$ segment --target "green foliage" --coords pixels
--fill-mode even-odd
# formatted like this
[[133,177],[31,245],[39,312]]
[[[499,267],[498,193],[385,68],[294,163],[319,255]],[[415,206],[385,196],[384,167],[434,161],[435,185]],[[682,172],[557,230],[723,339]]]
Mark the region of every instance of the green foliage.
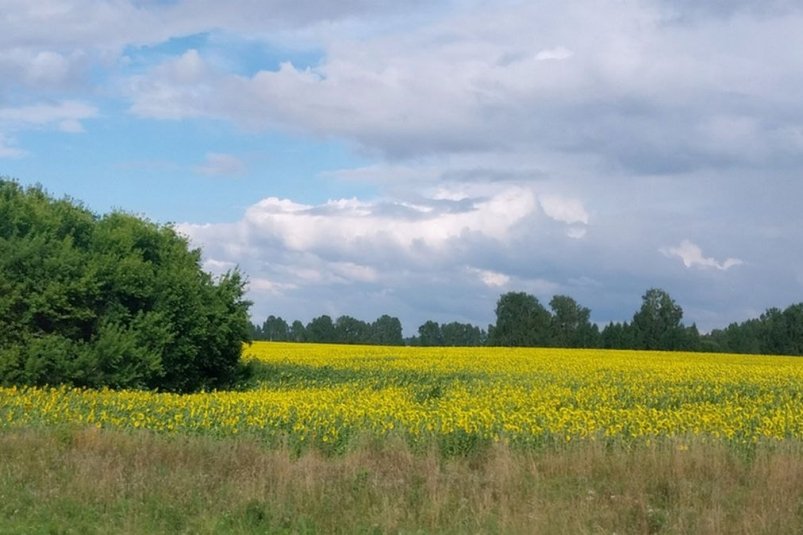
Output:
[[270,315],[261,326],[250,325],[249,330],[255,340],[282,341],[322,343],[396,345],[403,345],[402,328],[400,320],[385,314],[371,324],[344,314],[333,321],[330,315],[324,315],[313,318],[306,326],[296,319],[289,327],[283,318]]
[[251,337],[256,340],[279,341],[291,341],[290,328],[286,321],[281,317],[270,315],[261,326],[252,325],[251,333]]
[[237,270],[215,280],[200,268],[200,251],[189,249],[187,241],[168,226],[161,226],[119,211],[99,217],[71,199],[55,200],[38,187],[25,189],[12,181],[0,180],[0,371],[0,384],[65,384],[90,387],[147,388],[181,392],[229,386],[237,377],[242,343],[249,338],[248,302],[243,300],[244,282]]
[[523,292],[508,292],[499,298],[496,309],[496,323],[489,333],[489,344],[496,346],[548,346],[551,315],[540,303],[536,297]]
[[441,325],[441,329],[443,345],[456,347],[469,346],[479,346],[485,344],[486,334],[480,328],[467,323],[452,322]]
[[353,344],[367,343],[370,337],[371,328],[369,324],[363,321],[357,319],[350,316],[345,315],[339,317],[335,323],[336,339],[338,343]]
[[439,323],[430,320],[418,327],[418,345],[426,347],[439,346],[443,346],[444,344],[443,335]]
[[590,309],[579,305],[575,300],[570,297],[562,295],[555,295],[549,303],[553,313],[551,320],[551,345],[558,347],[583,348],[592,348],[597,346],[599,334],[597,327],[590,322]]
[[770,308],[757,319],[751,319],[741,323],[733,323],[724,329],[713,331],[703,339],[707,350],[740,353],[765,354],[803,355],[803,302],[788,307],[782,311],[776,308]]
[[633,331],[628,323],[615,323],[611,322],[604,328],[600,334],[600,347],[607,349],[624,349],[634,347]]
[[660,349],[681,349],[684,338],[684,329],[681,323],[683,313],[682,309],[665,291],[654,288],[648,290],[643,297],[641,309],[634,316],[631,326],[634,331],[635,349],[655,350]]
[[329,315],[323,315],[313,319],[306,327],[306,341],[318,343],[334,343],[337,337],[334,323],[332,319]]
[[402,325],[398,318],[387,315],[382,315],[376,321],[371,324],[371,335],[370,342],[379,345],[403,345]]
[[289,331],[289,340],[296,342],[305,342],[307,338],[306,337],[306,330],[304,325],[299,320],[295,320],[292,324]]

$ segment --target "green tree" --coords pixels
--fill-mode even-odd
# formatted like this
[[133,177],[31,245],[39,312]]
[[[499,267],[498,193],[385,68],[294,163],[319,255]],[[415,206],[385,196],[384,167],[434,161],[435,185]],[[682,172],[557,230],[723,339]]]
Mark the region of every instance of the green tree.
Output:
[[338,343],[351,344],[364,344],[368,343],[370,339],[371,329],[370,325],[365,322],[344,314],[335,321],[336,340]]
[[635,349],[664,350],[683,349],[688,336],[681,322],[683,315],[682,308],[663,290],[654,288],[648,290],[643,297],[640,310],[635,314],[631,325],[634,332]]
[[323,315],[312,319],[305,329],[305,341],[316,343],[335,343],[337,338],[335,327],[331,317],[328,315]]
[[305,326],[302,322],[298,320],[294,320],[290,327],[289,334],[289,340],[295,342],[303,342],[307,341],[306,330]]
[[419,345],[427,347],[436,346],[443,346],[443,338],[440,323],[430,320],[428,320],[418,328],[418,334],[419,332],[418,341]]
[[605,326],[600,334],[600,346],[605,349],[630,349],[635,348],[636,344],[632,327],[627,322],[621,323],[616,323],[612,322]]
[[783,315],[785,326],[785,342],[783,345],[783,354],[792,355],[803,355],[803,302],[795,305],[790,306],[783,311]]
[[508,292],[499,298],[496,309],[496,323],[488,334],[490,345],[499,346],[521,346],[530,347],[547,345],[549,340],[550,314],[540,303],[536,297],[523,292]]
[[579,305],[573,298],[562,295],[556,295],[551,300],[549,304],[552,311],[551,326],[551,344],[557,347],[584,348],[596,347],[598,343],[599,332],[597,327],[590,322],[590,309]]
[[466,323],[452,322],[441,326],[442,336],[442,344],[446,346],[467,347],[484,345],[484,334],[479,327]]
[[395,346],[404,344],[401,321],[398,318],[387,315],[383,315],[371,324],[371,343],[379,345]]
[[168,226],[161,226],[119,211],[100,217],[70,199],[55,200],[38,187],[25,189],[10,180],[0,180],[0,318],[0,382],[7,384],[69,384],[88,387],[147,388],[183,392],[206,388],[221,388],[232,384],[239,377],[242,342],[249,340],[248,302],[243,299],[245,281],[236,270],[216,279],[201,269],[200,250],[190,250],[187,241]]
[[757,319],[751,319],[741,323],[731,323],[724,329],[712,331],[705,339],[709,347],[713,346],[714,351],[733,353],[758,354],[764,352],[762,337],[762,323]]
[[290,339],[290,329],[286,321],[280,316],[269,315],[263,324],[261,330],[261,335],[263,340],[274,341],[286,341]]

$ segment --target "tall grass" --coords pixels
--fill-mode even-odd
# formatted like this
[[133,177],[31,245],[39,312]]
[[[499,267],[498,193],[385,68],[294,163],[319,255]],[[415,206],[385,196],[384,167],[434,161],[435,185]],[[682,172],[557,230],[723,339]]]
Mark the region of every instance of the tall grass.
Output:
[[446,457],[437,448],[415,453],[401,440],[355,442],[347,453],[329,457],[312,448],[297,456],[290,448],[267,448],[258,441],[82,428],[27,429],[0,432],[0,533],[420,533],[746,533],[803,533],[803,445],[797,441],[763,443],[747,453],[716,442],[670,440],[650,446],[583,442],[529,452],[495,444],[466,457]]

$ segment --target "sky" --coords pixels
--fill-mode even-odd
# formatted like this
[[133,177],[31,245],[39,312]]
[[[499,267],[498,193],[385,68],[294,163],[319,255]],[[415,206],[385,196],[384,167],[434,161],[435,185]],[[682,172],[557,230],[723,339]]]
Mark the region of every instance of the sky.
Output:
[[384,313],[399,317],[409,336],[426,320],[492,324],[497,298],[507,291],[529,292],[546,305],[556,293],[574,297],[598,324],[630,320],[647,288],[663,288],[684,308],[684,321],[705,331],[803,301],[803,2],[796,0],[464,0],[325,0],[0,0],[0,175],[77,199],[99,214],[119,209],[172,225],[203,251],[204,268],[217,275],[237,267],[247,276],[254,321],[272,314],[305,322],[319,315],[349,315],[369,322]]

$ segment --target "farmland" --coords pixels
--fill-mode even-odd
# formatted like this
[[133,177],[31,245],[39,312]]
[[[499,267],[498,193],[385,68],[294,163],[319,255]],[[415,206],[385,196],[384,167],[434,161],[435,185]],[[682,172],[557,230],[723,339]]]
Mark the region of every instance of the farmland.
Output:
[[82,532],[118,530],[129,533],[176,532],[378,532],[711,533],[792,533],[803,525],[803,358],[633,351],[483,348],[420,348],[270,343],[248,345],[244,352],[256,374],[243,389],[181,395],[142,391],[15,387],[0,389],[0,494],[6,500],[0,511],[10,532],[64,531],[65,522]]
[[248,435],[270,443],[289,442],[299,447],[309,445],[328,451],[344,451],[354,437],[380,439],[396,434],[412,446],[438,443],[450,453],[465,453],[481,444],[500,442],[517,446],[535,446],[581,440],[648,441],[691,436],[748,445],[763,440],[803,439],[803,360],[798,358],[591,350],[478,348],[389,348],[377,346],[312,345],[262,342],[246,348],[247,358],[254,361],[258,379],[249,390],[180,395],[135,391],[86,390],[63,388],[8,388],[0,390],[0,422],[6,427],[72,424],[221,436]]

